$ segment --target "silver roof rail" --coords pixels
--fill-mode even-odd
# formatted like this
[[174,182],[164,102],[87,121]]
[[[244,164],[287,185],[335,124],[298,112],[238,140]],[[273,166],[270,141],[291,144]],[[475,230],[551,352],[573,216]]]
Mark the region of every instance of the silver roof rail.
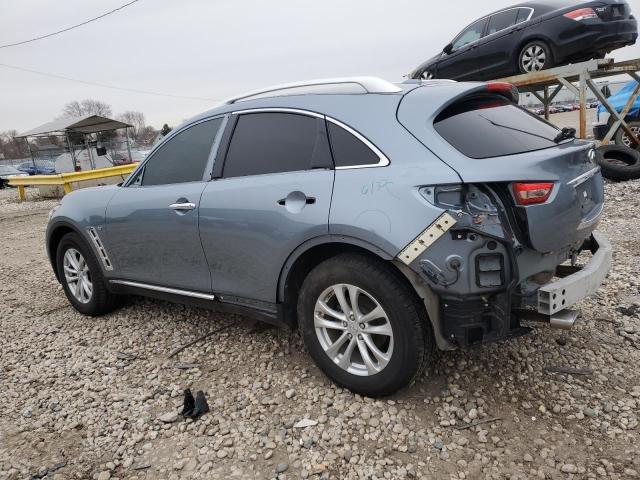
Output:
[[[340,85],[347,85],[351,84],[357,86],[361,89],[359,93],[382,93],[386,94],[393,93],[398,93],[403,90],[389,81],[376,77],[363,76],[361,77],[352,77],[321,79],[297,82],[268,87],[243,94],[229,99],[223,103],[230,104],[256,96],[288,90],[302,89],[306,87],[317,87]],[[315,93],[307,89],[304,93]],[[294,91],[291,95],[296,95]]]

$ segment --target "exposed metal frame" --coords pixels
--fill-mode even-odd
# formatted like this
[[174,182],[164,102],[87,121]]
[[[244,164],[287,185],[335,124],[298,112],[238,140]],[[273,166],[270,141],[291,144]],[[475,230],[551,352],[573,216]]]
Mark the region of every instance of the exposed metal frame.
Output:
[[[583,139],[587,137],[586,112],[586,100],[587,88],[591,91],[615,120],[602,140],[602,144],[608,144],[615,134],[618,128],[622,128],[632,140],[639,144],[639,140],[626,122],[625,118],[631,107],[640,94],[640,59],[618,62],[611,59],[595,60],[519,75],[503,78],[498,80],[514,84],[522,92],[530,92],[543,103],[545,111],[545,118],[549,120],[549,105],[564,86],[579,98],[580,110],[579,129],[578,136]],[[603,78],[623,74],[627,74],[638,83],[624,108],[619,113],[609,103],[593,80],[597,78]]]
[[[358,86],[364,91],[355,93],[366,93],[389,94],[402,92],[402,89],[388,81],[377,77],[367,76],[350,77],[319,79],[289,83],[267,87],[242,94],[231,98],[225,101],[224,104],[233,104],[239,101],[247,100],[253,97],[270,93],[281,92],[285,90],[293,90],[300,88],[318,86],[343,85],[353,84]],[[292,91],[291,95],[297,94]]]

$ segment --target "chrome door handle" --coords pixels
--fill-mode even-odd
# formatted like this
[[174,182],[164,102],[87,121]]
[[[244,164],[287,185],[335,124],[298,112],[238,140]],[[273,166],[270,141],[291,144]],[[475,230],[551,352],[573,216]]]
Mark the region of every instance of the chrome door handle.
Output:
[[174,203],[169,205],[169,208],[179,211],[185,211],[192,210],[196,208],[196,204],[189,202],[186,202],[182,203]]

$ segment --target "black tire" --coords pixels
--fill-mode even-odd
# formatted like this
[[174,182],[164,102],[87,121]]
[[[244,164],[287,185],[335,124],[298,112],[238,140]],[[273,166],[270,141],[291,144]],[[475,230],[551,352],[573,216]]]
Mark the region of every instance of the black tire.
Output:
[[[300,330],[309,353],[321,370],[339,386],[347,388],[356,393],[372,397],[389,395],[412,382],[422,371],[434,347],[433,337],[426,313],[417,296],[392,266],[363,255],[348,253],[328,259],[314,268],[305,279],[298,300],[298,314]],[[351,373],[339,366],[330,358],[321,345],[314,323],[314,314],[316,310],[316,302],[325,291],[335,284],[348,284],[358,287],[375,299],[385,312],[393,334],[393,347],[388,364],[377,373],[364,376]],[[358,347],[354,347],[355,355],[361,358]]]
[[615,181],[621,181],[640,178],[640,152],[626,146],[614,145],[604,145],[596,148],[596,162],[600,165],[603,177]]
[[[524,73],[530,73],[533,71],[548,69],[554,66],[554,61],[552,52],[548,44],[541,40],[534,40],[524,45],[521,49],[518,56],[518,62],[517,67],[519,72]],[[536,68],[533,70],[527,70],[526,63],[524,63],[527,53],[538,52],[541,50],[544,54],[544,62],[540,68]]]
[[[65,293],[69,301],[76,310],[83,314],[91,316],[98,316],[108,313],[116,308],[119,304],[119,298],[107,290],[106,283],[101,268],[95,255],[85,240],[73,231],[63,236],[58,245],[56,253],[56,263],[59,277]],[[80,301],[73,293],[65,275],[64,260],[65,255],[70,249],[74,249],[81,254],[88,268],[88,276],[92,285],[92,291],[87,302]]]
[[[614,136],[614,141],[616,145],[628,147],[638,149],[639,145],[630,138],[623,128],[619,128],[616,132]],[[626,120],[627,123],[631,130],[638,136],[640,135],[640,120]]]

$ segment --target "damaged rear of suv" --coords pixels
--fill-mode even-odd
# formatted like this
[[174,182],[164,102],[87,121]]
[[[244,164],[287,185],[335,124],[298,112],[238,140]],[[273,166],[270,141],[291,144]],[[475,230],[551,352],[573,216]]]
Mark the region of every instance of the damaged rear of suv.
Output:
[[300,329],[308,351],[322,370],[339,385],[369,396],[389,395],[419,375],[434,347],[447,350],[526,334],[521,319],[539,320],[567,329],[578,315],[570,307],[599,288],[611,265],[611,248],[606,238],[595,230],[603,208],[603,183],[591,143],[576,139],[516,105],[517,93],[509,84],[436,81],[395,84],[369,77],[316,81],[273,88],[238,97],[177,127],[145,160],[123,185],[81,190],[68,195],[52,213],[47,230],[47,249],[55,272],[70,302],[82,313],[95,316],[114,309],[118,294],[141,294],[252,316],[279,325]]
[[[603,183],[591,143],[578,140],[514,104],[518,94],[507,84],[493,83],[482,89],[467,91],[435,111],[420,106],[431,104],[427,88],[410,93],[399,109],[398,120],[459,174],[462,183],[455,185],[429,185],[419,191],[433,205],[443,209],[445,213],[402,251],[398,258],[424,279],[439,296],[441,335],[436,336],[442,348],[492,341],[527,332],[520,325],[520,319],[547,321],[555,327],[570,328],[578,315],[569,307],[598,288],[610,268],[611,248],[604,235],[594,231],[603,209]],[[578,255],[585,250],[593,253],[585,267],[576,266]],[[433,232],[447,239],[431,245],[425,241]]]

